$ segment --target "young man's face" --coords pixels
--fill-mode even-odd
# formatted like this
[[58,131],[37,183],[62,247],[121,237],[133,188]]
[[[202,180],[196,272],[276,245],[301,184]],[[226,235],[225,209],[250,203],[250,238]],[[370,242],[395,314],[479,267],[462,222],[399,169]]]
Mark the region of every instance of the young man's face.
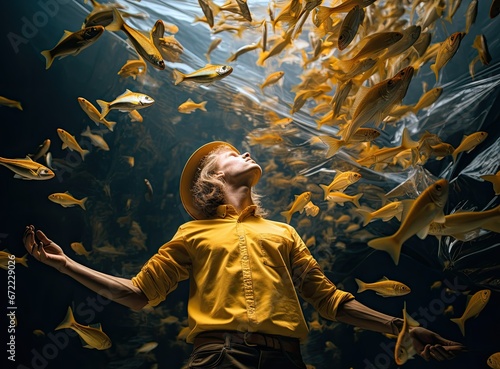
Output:
[[224,150],[219,153],[218,164],[218,170],[223,176],[225,182],[229,184],[254,186],[258,181],[262,174],[262,168],[251,158],[248,152],[241,154],[229,149],[228,150]]

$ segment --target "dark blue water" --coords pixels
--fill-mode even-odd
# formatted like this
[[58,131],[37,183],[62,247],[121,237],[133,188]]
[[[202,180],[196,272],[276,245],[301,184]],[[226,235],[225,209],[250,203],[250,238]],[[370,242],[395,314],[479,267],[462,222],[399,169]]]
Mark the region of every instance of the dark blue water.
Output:
[[[310,53],[307,28],[296,42],[297,49],[285,52],[257,67],[258,51],[248,52],[230,65],[235,69],[230,76],[209,86],[173,84],[172,68],[188,73],[207,64],[204,56],[213,37],[224,40],[211,55],[212,64],[222,64],[239,47],[258,41],[261,27],[248,27],[241,38],[227,31],[212,36],[208,27],[193,19],[203,15],[196,1],[125,1],[129,12],[150,14],[147,19],[126,21],[147,32],[158,18],[180,27],[175,37],[185,48],[180,60],[160,72],[148,65],[147,75],[136,80],[120,78],[117,73],[126,60],[136,58],[123,33],[107,33],[79,55],[56,60],[48,71],[40,51],[54,47],[64,30],[76,31],[92,8],[78,1],[11,2],[5,5],[1,25],[2,75],[0,79],[0,95],[22,101],[23,111],[0,106],[0,157],[23,157],[48,138],[52,139],[51,152],[57,163],[56,177],[48,181],[25,181],[13,179],[11,171],[0,167],[0,247],[20,256],[25,254],[21,239],[26,224],[33,224],[60,245],[71,258],[99,271],[130,279],[153,253],[174,234],[178,226],[189,219],[178,198],[178,179],[185,161],[199,145],[215,139],[228,141],[242,150],[248,150],[264,168],[272,159],[278,167],[266,173],[257,188],[272,219],[285,220],[279,213],[287,208],[294,195],[313,190],[313,202],[320,207],[320,215],[314,218],[293,214],[292,223],[306,240],[314,235],[317,243],[310,249],[337,286],[355,294],[359,301],[386,313],[400,317],[404,300],[409,313],[422,324],[450,339],[465,343],[470,351],[447,363],[427,362],[418,357],[404,365],[408,368],[485,368],[488,356],[499,351],[500,236],[486,231],[471,241],[462,242],[446,237],[439,243],[435,237],[409,239],[403,247],[400,263],[396,267],[386,253],[367,248],[366,241],[376,236],[393,234],[400,222],[373,222],[352,232],[346,226],[362,222],[351,204],[329,210],[317,184],[330,182],[338,169],[359,171],[364,177],[345,192],[353,194],[363,191],[362,205],[377,208],[380,203],[366,185],[378,186],[386,193],[406,182],[406,197],[414,197],[437,177],[450,180],[450,194],[444,211],[447,215],[460,209],[480,211],[499,205],[490,183],[480,179],[480,175],[497,173],[500,164],[499,105],[499,19],[488,18],[489,1],[479,1],[478,17],[453,59],[441,70],[438,84],[427,62],[412,79],[404,104],[414,104],[423,92],[423,83],[445,89],[435,106],[387,127],[376,142],[380,147],[398,145],[404,125],[416,141],[425,130],[436,134],[444,141],[458,147],[463,135],[485,130],[489,137],[471,152],[461,154],[455,163],[448,157],[413,168],[390,167],[382,172],[359,167],[347,149],[325,160],[325,146],[310,140],[319,134],[335,134],[335,130],[325,125],[320,132],[315,122],[321,115],[310,116],[316,103],[309,99],[287,127],[274,129],[284,140],[277,146],[250,145],[249,135],[269,133],[265,117],[270,110],[287,117],[296,94],[290,91],[308,71],[302,66],[301,46]],[[57,271],[30,259],[28,268],[16,265],[16,362],[7,361],[6,349],[2,351],[2,359],[14,368],[153,368],[181,368],[192,347],[176,337],[186,320],[187,283],[183,283],[155,311],[137,313],[103,299]],[[394,341],[379,334],[319,319],[323,328],[312,331],[303,348],[305,362],[317,368],[396,368],[392,355]],[[88,127],[98,129],[79,107],[77,98],[112,100],[127,89],[152,95],[156,104],[140,111],[145,122],[131,122],[126,113],[110,112],[109,119],[118,122],[114,131],[103,134],[111,151],[98,150],[80,133]],[[68,306],[74,307],[76,320],[85,325],[100,322],[114,345],[106,351],[83,349],[78,338],[53,329],[62,321]],[[405,297],[383,298],[370,291],[358,294],[354,277],[371,283],[384,276],[406,283],[413,291]],[[488,304],[478,317],[467,322],[465,338],[449,319],[463,314],[467,295],[486,288],[493,292]],[[437,21],[432,42],[440,42],[453,32],[464,30],[467,1],[463,1],[452,23]],[[488,67],[477,62],[474,79],[470,77],[468,64],[478,53],[471,47],[476,34],[485,34],[492,60]],[[92,152],[85,159],[62,148],[56,130],[61,127],[76,136],[82,146]],[[68,191],[78,199],[88,195],[87,210],[62,207],[47,200],[50,193]],[[90,259],[74,254],[69,245],[81,241],[88,250],[110,244],[125,254],[111,255],[93,250]],[[176,110],[188,97],[197,102],[207,100],[207,111],[184,115]],[[258,87],[269,73],[284,69],[284,84],[268,87],[263,95]],[[267,16],[267,1],[248,1],[251,10],[258,21]],[[148,354],[136,354],[136,348],[149,341],[158,342],[158,347]],[[146,201],[144,179],[149,179],[155,191],[152,202]],[[143,243],[133,243],[130,230],[139,225]],[[307,321],[316,320],[311,306],[303,305]],[[173,314],[180,323],[162,324],[159,320]],[[130,168],[122,156],[135,156],[135,166]],[[342,214],[351,216],[347,224],[335,222]],[[6,313],[8,300],[6,291],[1,300]],[[434,281],[443,281],[442,287],[430,290]],[[450,316],[443,313],[450,304],[455,310]],[[46,333],[43,337],[32,334],[36,328]],[[7,320],[0,329],[7,333]],[[314,62],[308,68],[319,68]]]

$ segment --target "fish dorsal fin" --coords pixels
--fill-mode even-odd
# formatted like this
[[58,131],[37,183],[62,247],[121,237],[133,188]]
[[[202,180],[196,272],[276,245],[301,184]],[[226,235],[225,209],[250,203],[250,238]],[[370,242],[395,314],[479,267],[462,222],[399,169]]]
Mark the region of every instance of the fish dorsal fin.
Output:
[[71,35],[73,32],[66,30],[64,30],[63,35],[59,41],[57,42],[59,43]]
[[419,144],[419,142],[415,141],[412,140],[409,133],[407,128],[405,127],[402,134],[401,147],[405,148],[406,149],[417,147]]
[[334,178],[334,179],[338,177],[339,176],[345,172],[340,171],[342,170],[337,170],[337,172]]
[[194,103],[194,102],[191,98],[187,98],[189,99],[185,102]]
[[32,158],[27,155],[25,159],[29,161],[33,161]]
[[69,191],[65,191],[64,193],[71,196],[70,192]]
[[128,94],[132,93],[132,91],[128,89],[126,89],[125,92],[118,96],[117,97],[116,99],[120,98],[127,95]]
[[102,332],[102,327],[101,323],[91,323],[93,324],[89,324],[89,327],[96,329]]
[[385,276],[384,276],[378,281],[385,281],[390,280]]

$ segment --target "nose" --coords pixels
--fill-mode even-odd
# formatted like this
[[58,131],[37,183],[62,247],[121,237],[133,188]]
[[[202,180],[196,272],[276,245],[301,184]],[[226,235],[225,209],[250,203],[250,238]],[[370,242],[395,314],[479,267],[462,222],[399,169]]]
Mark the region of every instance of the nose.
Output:
[[248,152],[246,152],[242,154],[243,159],[244,158],[246,158],[250,157],[250,153]]

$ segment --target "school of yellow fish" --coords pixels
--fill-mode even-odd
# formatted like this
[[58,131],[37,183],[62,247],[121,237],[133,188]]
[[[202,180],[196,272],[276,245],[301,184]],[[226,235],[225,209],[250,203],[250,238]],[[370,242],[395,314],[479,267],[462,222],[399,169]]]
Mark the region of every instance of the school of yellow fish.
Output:
[[[461,0],[420,0],[409,4],[403,1],[359,0],[334,1],[308,0],[269,1],[267,14],[256,20],[251,1],[231,0],[219,5],[211,0],[198,0],[202,16],[192,22],[203,23],[213,36],[205,54],[208,63],[187,74],[169,66],[169,62],[181,61],[184,48],[173,36],[180,30],[174,25],[157,19],[149,33],[133,28],[124,18],[140,16],[125,11],[120,3],[102,4],[92,0],[93,9],[77,32],[66,32],[53,48],[42,52],[48,70],[64,56],[77,54],[96,43],[105,32],[115,32],[125,36],[136,52],[138,58],[127,60],[117,74],[121,78],[131,77],[135,82],[147,76],[149,66],[170,73],[173,88],[195,89],[198,84],[208,84],[216,90],[218,81],[234,73],[245,73],[230,65],[244,54],[254,55],[255,63],[267,74],[254,89],[264,95],[287,78],[286,72],[275,67],[290,58],[303,64],[302,81],[291,90],[296,94],[288,112],[263,111],[265,126],[250,130],[245,138],[246,145],[273,155],[263,166],[265,175],[260,188],[267,194],[283,189],[289,198],[269,204],[275,210],[270,214],[290,223],[297,216],[296,228],[304,233],[304,240],[309,247],[322,250],[332,247],[346,248],[336,237],[341,233],[354,242],[364,242],[372,249],[385,251],[398,266],[404,243],[414,236],[424,239],[429,236],[448,237],[466,242],[478,236],[478,230],[500,233],[500,205],[484,211],[463,211],[446,215],[444,211],[451,188],[447,179],[437,179],[408,199],[402,194],[388,194],[382,188],[363,182],[363,168],[375,171],[405,171],[424,166],[429,160],[449,160],[453,163],[482,144],[489,137],[486,131],[468,132],[455,147],[432,132],[411,132],[397,123],[404,117],[430,108],[443,93],[439,78],[460,47],[474,47],[478,56],[469,65],[470,76],[474,79],[477,61],[487,67],[491,61],[485,36],[479,33],[471,44],[463,44],[476,19],[478,2],[473,0],[468,4],[464,29],[455,31],[443,40],[433,40],[436,23],[445,20],[452,23]],[[103,258],[127,258],[127,247],[146,250],[147,236],[129,211],[137,200],[129,198],[125,207],[127,212],[115,221],[126,228],[130,237],[125,248],[112,246],[99,216],[91,218],[93,246],[89,251],[79,242],[70,243],[73,252],[96,262]],[[155,98],[129,89],[117,92],[113,101],[96,100],[97,106],[83,97],[78,97],[79,106],[97,126],[102,124],[109,133],[114,131],[117,122],[107,120],[113,110],[127,113],[131,122],[144,122],[139,111],[155,104]],[[327,160],[337,155],[348,155],[345,165],[316,176],[307,172],[307,158],[287,148],[286,142],[295,134],[294,114],[306,108],[311,110],[310,152]],[[28,180],[49,180],[57,175],[50,151],[51,139],[46,139],[35,153],[22,158],[0,158],[0,163],[15,173],[15,177]],[[231,52],[225,65],[212,65],[209,58],[223,41],[215,35],[224,32],[240,37],[249,29],[260,29],[260,39]],[[69,307],[67,317],[56,329],[74,329],[86,343],[86,348],[107,349],[112,343],[102,329],[77,324]],[[409,285],[383,277],[377,282],[364,282],[357,278],[358,293],[371,289],[382,297],[396,297],[412,293]],[[491,291],[483,288],[473,294],[465,307],[455,307],[463,316],[451,318],[465,337],[465,322],[478,314],[487,306]],[[402,105],[412,79],[425,65],[434,73],[436,85],[428,90],[425,85],[418,101],[412,105]],[[403,308],[404,326],[397,339],[394,359],[399,366],[415,354],[408,345],[409,313]],[[82,160],[94,153],[82,147],[72,133],[60,128],[56,131],[63,148],[78,152]],[[75,198],[68,191],[47,196],[49,200],[64,207],[78,206],[86,211],[86,202],[92,195]],[[368,224],[379,220],[397,222],[400,227],[391,235],[376,237],[364,229]],[[182,114],[201,114],[216,108],[209,103],[189,98],[175,109]],[[155,309],[162,325],[177,325],[180,339],[186,335],[186,320],[160,308]],[[103,151],[113,150],[103,138],[103,131],[94,134],[88,125],[81,135],[90,139],[92,145]],[[382,134],[392,134],[397,128],[401,144],[393,147],[377,147],[377,138]],[[480,175],[483,180],[492,184],[491,196],[500,194],[500,171]],[[244,103],[247,109],[264,109],[236,94],[233,98],[234,109]],[[0,105],[23,110],[20,102],[0,96]],[[149,202],[154,199],[151,181],[144,179],[144,198]],[[147,353],[157,346],[158,342],[147,342],[136,350],[136,354]],[[500,353],[493,353],[486,363],[493,368],[500,368]],[[131,275],[138,270],[137,264],[124,262],[122,273]],[[489,14],[491,21],[498,15],[499,1],[493,0]],[[322,330],[325,326],[313,315],[309,328]],[[332,267],[332,259],[318,259],[325,271]],[[132,169],[135,165],[134,156],[121,156]],[[106,206],[96,203],[94,212],[106,214]],[[111,197],[110,178],[103,185],[106,195]],[[337,218],[333,217],[338,205],[347,209]],[[322,227],[312,227],[312,218],[319,216]],[[281,167],[296,172],[294,176],[285,176]],[[309,52],[302,50],[307,33]],[[146,147],[148,137],[144,138],[136,147]],[[8,251],[1,251],[1,260],[7,259]],[[18,261],[26,266],[26,255]],[[351,185],[358,193],[347,190]]]

